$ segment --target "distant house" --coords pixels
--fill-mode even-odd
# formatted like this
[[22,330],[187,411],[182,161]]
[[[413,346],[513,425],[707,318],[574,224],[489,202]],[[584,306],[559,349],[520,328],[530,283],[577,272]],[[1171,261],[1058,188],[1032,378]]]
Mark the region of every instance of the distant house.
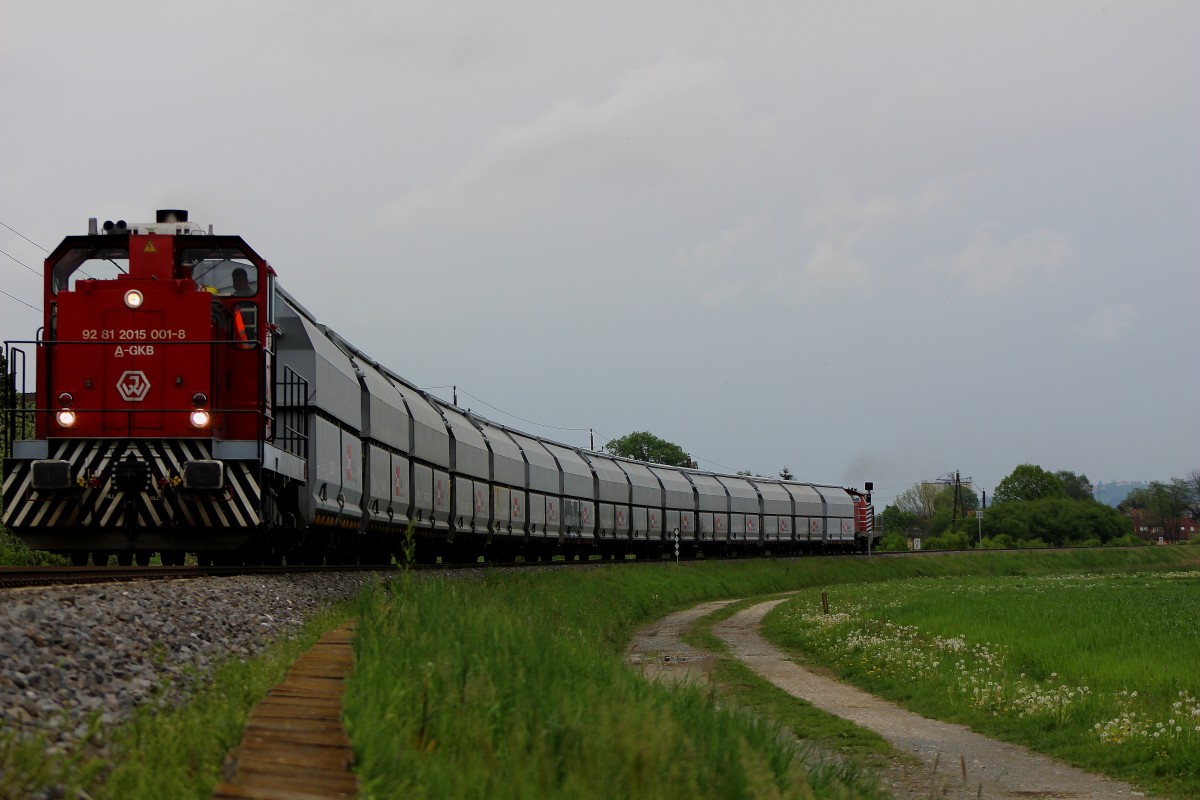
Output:
[[1178,528],[1176,533],[1173,525],[1169,526],[1146,509],[1132,508],[1127,512],[1130,516],[1135,536],[1151,543],[1157,543],[1161,540],[1167,543],[1171,543],[1189,541],[1195,537],[1199,523],[1194,519],[1183,517],[1177,520]]

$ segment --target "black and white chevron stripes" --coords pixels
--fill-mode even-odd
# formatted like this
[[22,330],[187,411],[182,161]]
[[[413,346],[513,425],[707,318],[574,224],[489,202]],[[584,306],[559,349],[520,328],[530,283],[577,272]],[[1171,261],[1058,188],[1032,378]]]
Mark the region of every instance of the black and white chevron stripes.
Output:
[[[252,529],[261,524],[261,492],[258,463],[247,461],[225,461],[225,489],[212,492],[190,492],[182,487],[181,475],[185,461],[212,459],[210,443],[204,440],[169,440],[113,439],[109,440],[51,440],[49,457],[69,462],[75,487],[65,490],[43,491],[32,488],[32,461],[9,459],[3,485],[4,523],[16,533],[25,530],[76,529],[125,529],[129,510],[137,514],[134,527]],[[148,478],[145,489],[135,492],[120,491],[114,481],[114,465],[130,457],[147,466]]]

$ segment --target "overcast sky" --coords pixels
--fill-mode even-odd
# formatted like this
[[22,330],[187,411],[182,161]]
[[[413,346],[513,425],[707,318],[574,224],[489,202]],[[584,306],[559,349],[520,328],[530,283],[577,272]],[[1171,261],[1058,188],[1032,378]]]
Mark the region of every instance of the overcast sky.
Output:
[[[785,465],[802,480],[881,487],[876,501],[957,469],[989,491],[1020,462],[1085,473],[1093,480],[1170,478],[1200,467],[1200,123],[1200,4],[1193,2],[703,2],[339,2],[0,2],[0,223],[0,251],[40,271],[44,248],[85,230],[88,217],[148,221],[157,208],[189,208],[192,219],[244,237],[277,268],[282,283],[325,323],[421,387],[460,386],[459,403],[505,423],[578,446],[644,429],[682,445],[707,468],[776,473]],[[40,307],[40,278],[0,255],[0,287]],[[40,314],[0,295],[0,336],[30,339]]]

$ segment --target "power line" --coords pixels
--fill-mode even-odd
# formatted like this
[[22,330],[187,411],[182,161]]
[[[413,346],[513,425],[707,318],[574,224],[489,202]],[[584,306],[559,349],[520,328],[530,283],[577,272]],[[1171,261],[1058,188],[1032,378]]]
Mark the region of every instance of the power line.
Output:
[[38,277],[42,277],[42,273],[36,270],[24,261],[9,253],[6,253],[0,249],[0,254],[5,255],[24,267]]
[[460,388],[462,393],[489,408],[500,413],[526,423],[547,429],[556,430],[578,432],[590,431],[590,428],[568,427],[558,426],[541,423],[518,416],[490,404],[465,390]]
[[7,229],[27,242],[42,250],[44,252],[49,253],[50,251],[30,239],[0,220],[0,225]]
[[[456,389],[476,402],[513,419],[542,428],[546,428],[552,431],[569,431],[579,433],[586,432],[595,434],[607,444],[614,439],[593,428],[574,428],[555,425],[548,425],[544,422],[536,422],[525,417],[510,413],[487,402],[473,395],[461,386],[453,385],[427,386],[421,391],[430,391],[438,389]],[[711,458],[705,458],[694,453],[687,453],[698,462],[710,464],[725,470],[732,475],[738,470]],[[604,444],[599,448],[604,451]]]
[[1,289],[0,293],[13,300],[24,305],[41,314],[42,309],[16,297]]

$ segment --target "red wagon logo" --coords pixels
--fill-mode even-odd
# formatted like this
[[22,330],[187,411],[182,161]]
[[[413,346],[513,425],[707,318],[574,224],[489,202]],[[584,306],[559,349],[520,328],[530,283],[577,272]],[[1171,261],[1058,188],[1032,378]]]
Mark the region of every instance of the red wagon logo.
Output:
[[118,381],[116,387],[122,399],[128,402],[139,402],[144,400],[150,390],[150,384],[147,377],[142,370],[124,371]]

